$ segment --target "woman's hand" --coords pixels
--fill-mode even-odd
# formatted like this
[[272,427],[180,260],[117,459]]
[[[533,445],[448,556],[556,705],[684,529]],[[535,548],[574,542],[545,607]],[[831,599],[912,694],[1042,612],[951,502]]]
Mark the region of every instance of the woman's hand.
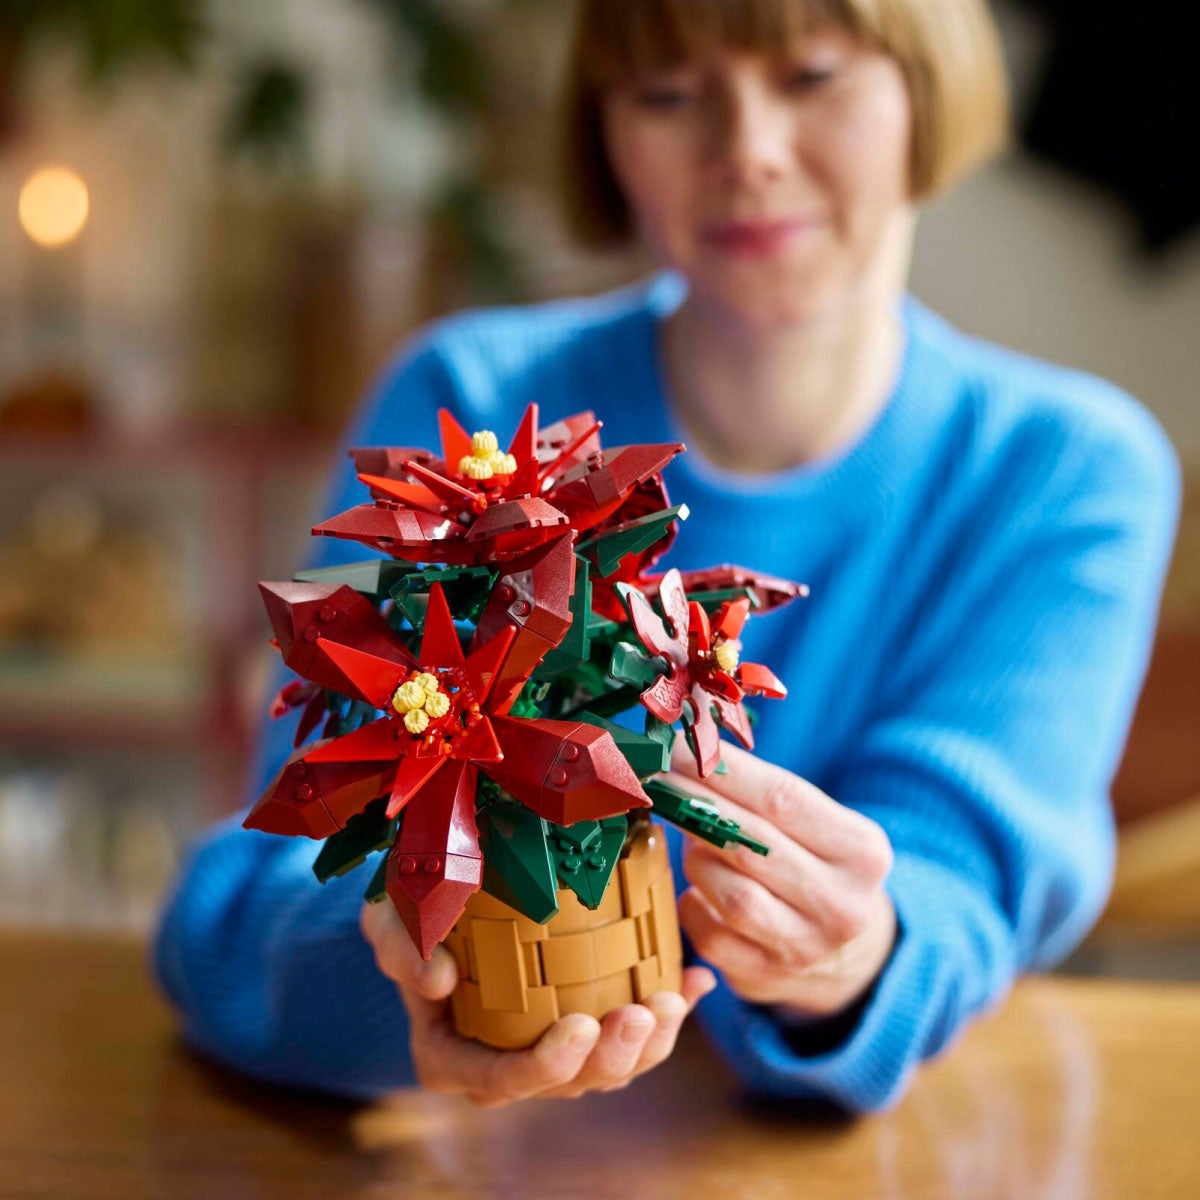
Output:
[[653,994],[642,1004],[625,1005],[607,1014],[601,1022],[586,1014],[570,1014],[555,1022],[532,1047],[524,1050],[497,1050],[456,1034],[448,999],[457,982],[457,966],[448,949],[438,944],[429,962],[423,962],[391,903],[364,904],[359,918],[362,932],[373,948],[379,969],[396,983],[410,1020],[412,1055],[420,1083],[433,1091],[465,1093],[477,1106],[492,1107],[530,1097],[576,1097],[590,1091],[609,1091],[623,1088],[639,1075],[659,1064],[670,1054],[684,1018],[700,998],[717,985],[712,972],[704,967],[692,967],[683,972],[683,994],[665,991]]
[[722,751],[729,773],[699,780],[694,759],[682,737],[675,740],[670,780],[684,791],[713,801],[725,816],[737,821],[745,832],[770,848],[765,858],[742,845],[718,849],[700,839],[688,837],[683,868],[690,886],[680,897],[680,920],[698,954],[720,971],[733,991],[750,1002],[783,1006],[796,1015],[816,1017],[836,1014],[859,998],[875,980],[890,955],[896,932],[896,917],[890,897],[881,886],[892,865],[891,843],[879,824],[839,804],[806,780],[723,740]]

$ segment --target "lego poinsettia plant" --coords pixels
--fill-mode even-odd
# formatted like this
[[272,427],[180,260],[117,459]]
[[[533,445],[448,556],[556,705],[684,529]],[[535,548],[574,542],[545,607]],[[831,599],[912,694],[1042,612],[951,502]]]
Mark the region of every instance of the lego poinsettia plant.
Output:
[[[720,768],[719,723],[749,749],[754,744],[744,696],[783,697],[786,689],[765,665],[739,661],[739,635],[751,611],[768,611],[805,592],[803,586],[726,565],[699,572],[652,573],[687,509],[669,504],[661,473],[682,444],[600,447],[598,421],[584,412],[539,430],[536,404],[529,407],[506,452],[490,431],[468,435],[446,410],[439,412],[442,457],[414,447],[351,450],[372,499],[315,527],[314,534],[350,539],[385,555],[350,565],[303,572],[290,583],[260,583],[277,646],[297,678],[273,702],[275,716],[301,707],[295,752],[244,821],[247,828],[325,840],[313,867],[322,882],[385,850],[366,892],[368,901],[390,899],[425,959],[458,921],[470,896],[481,888],[534,921],[547,923],[558,910],[557,890],[568,887],[590,909],[600,905],[627,836],[649,810],[719,846],[736,841],[767,852],[704,802],[655,777],[666,771],[679,722],[703,776]],[[644,733],[620,726],[610,719],[641,704]]]

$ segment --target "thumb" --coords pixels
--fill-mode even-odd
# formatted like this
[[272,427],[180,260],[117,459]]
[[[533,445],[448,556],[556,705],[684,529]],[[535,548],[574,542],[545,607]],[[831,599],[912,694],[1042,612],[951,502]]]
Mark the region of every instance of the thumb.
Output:
[[458,973],[454,958],[444,945],[436,945],[429,960],[423,960],[398,914],[389,902],[365,903],[360,916],[360,925],[364,936],[372,946],[379,969],[403,990],[430,1001],[445,1000],[457,985]]

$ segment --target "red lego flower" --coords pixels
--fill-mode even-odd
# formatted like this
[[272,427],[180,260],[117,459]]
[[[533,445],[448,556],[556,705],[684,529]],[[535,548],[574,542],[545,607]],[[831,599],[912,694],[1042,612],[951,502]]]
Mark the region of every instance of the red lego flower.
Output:
[[440,584],[430,591],[419,655],[413,655],[369,601],[349,587],[314,584],[262,584],[261,588],[280,649],[287,664],[312,682],[368,703],[386,715],[348,734],[316,743],[290,760],[248,816],[243,826],[273,833],[324,838],[345,827],[348,820],[381,796],[388,796],[387,815],[406,814],[387,861],[386,890],[425,959],[458,919],[469,895],[482,885],[483,864],[475,822],[476,781],[480,770],[537,814],[561,825],[616,815],[650,804],[630,766],[608,733],[584,722],[512,717],[507,714],[529,672],[514,674],[506,663],[517,632],[508,625],[464,654]]
[[439,410],[443,457],[413,448],[373,448],[352,450],[360,479],[370,487],[374,499],[315,526],[313,533],[351,539],[388,554],[414,562],[468,565],[505,563],[570,530],[581,533],[621,517],[621,510],[639,486],[655,477],[683,447],[680,443],[601,448],[597,434],[602,424],[589,412],[579,413],[538,432],[538,406],[530,404],[506,453],[500,451],[495,434],[484,429],[469,436],[447,409]]
[[702,777],[716,768],[720,755],[719,733],[710,710],[715,707],[719,721],[748,749],[753,749],[753,737],[742,700],[745,695],[763,694],[778,698],[786,697],[786,688],[767,667],[754,663],[739,663],[739,637],[751,606],[748,597],[722,603],[711,621],[700,602],[687,600],[679,570],[671,569],[659,581],[658,593],[665,617],[661,619],[643,593],[632,587],[622,587],[637,636],[648,651],[665,659],[670,669],[641,693],[641,703],[655,716],[669,724],[683,717]]

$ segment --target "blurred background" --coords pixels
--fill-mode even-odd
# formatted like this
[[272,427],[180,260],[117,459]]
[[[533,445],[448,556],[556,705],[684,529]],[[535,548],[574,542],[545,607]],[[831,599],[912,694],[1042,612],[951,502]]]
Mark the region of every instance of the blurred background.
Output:
[[[0,923],[145,931],[188,837],[247,800],[245,777],[271,653],[255,580],[288,577],[301,555],[341,427],[388,357],[418,323],[455,308],[599,291],[644,274],[646,261],[580,254],[560,232],[550,181],[549,137],[569,4],[547,0],[0,0]],[[1166,426],[1186,467],[1189,494],[1153,664],[1114,797],[1122,838],[1117,890],[1100,928],[1070,965],[1077,970],[1200,976],[1200,123],[1183,54],[1194,41],[1152,27],[1071,18],[1072,5],[1004,0],[995,5],[1007,45],[1020,133],[1010,153],[925,212],[918,239],[912,291],[967,331],[1110,378],[1140,398]]]

